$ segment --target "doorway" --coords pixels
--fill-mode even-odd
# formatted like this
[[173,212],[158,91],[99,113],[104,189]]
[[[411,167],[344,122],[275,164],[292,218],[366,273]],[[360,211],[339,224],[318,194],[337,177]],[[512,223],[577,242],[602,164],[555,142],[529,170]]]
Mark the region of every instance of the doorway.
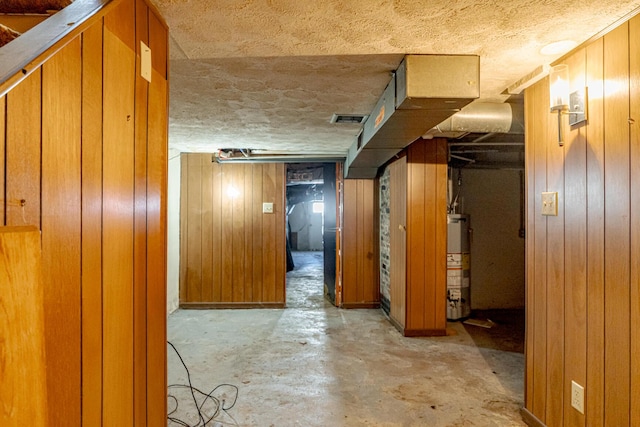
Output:
[[293,163],[287,165],[286,199],[287,267],[287,306],[299,307],[315,303],[319,298],[336,305],[336,288],[335,284],[336,268],[336,165],[332,163]]

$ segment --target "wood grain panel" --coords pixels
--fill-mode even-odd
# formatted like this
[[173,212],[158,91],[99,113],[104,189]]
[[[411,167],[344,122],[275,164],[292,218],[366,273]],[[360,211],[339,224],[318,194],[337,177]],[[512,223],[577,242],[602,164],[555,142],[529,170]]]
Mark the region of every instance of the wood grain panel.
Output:
[[254,224],[253,224],[255,199],[253,192],[253,168],[243,168],[244,179],[243,197],[244,207],[244,266],[243,285],[244,301],[255,301],[253,294],[253,271],[252,273],[254,249],[253,244]]
[[448,145],[446,139],[436,139],[435,168],[435,226],[433,230],[435,243],[435,258],[434,262],[435,270],[435,283],[433,306],[435,316],[434,329],[444,331],[446,330],[446,299],[447,291],[446,286],[447,262],[446,258],[447,252],[447,214],[446,210],[447,202]]
[[[546,271],[547,339],[546,354],[547,378],[546,417],[545,421],[547,425],[563,425],[564,405],[563,401],[564,375],[564,305],[565,289],[564,274],[565,268],[564,261],[564,234],[565,224],[564,157],[567,147],[560,147],[557,140],[557,116],[550,113],[546,116],[547,126],[546,146],[547,166],[547,191],[558,192],[558,216],[545,216],[547,224],[547,238],[546,252],[547,258]],[[562,130],[565,140],[568,135],[568,116],[562,115]]]
[[[546,303],[547,297],[546,293],[547,287],[546,277],[547,263],[547,221],[541,214],[541,193],[547,190],[546,167],[547,160],[546,141],[548,133],[548,116],[546,121],[543,115],[531,131],[535,142],[534,163],[535,185],[534,189],[535,199],[534,213],[535,217],[533,233],[534,245],[534,281],[536,308],[535,316],[533,320],[534,334],[534,389],[532,414],[545,423],[546,419],[547,361],[547,308]],[[538,106],[548,105],[548,92],[549,88],[548,81],[545,80],[536,86],[531,95]],[[547,110],[539,107],[542,115]]]
[[[7,225],[35,225],[40,228],[40,193],[41,171],[41,68],[31,74],[25,79],[6,96],[7,107],[6,118],[6,214],[5,221]],[[29,122],[29,127],[23,124]]]
[[434,213],[425,199],[425,146],[421,142],[410,146],[407,158],[408,175],[407,218],[407,317],[406,329],[424,329],[425,304],[425,290],[429,288],[428,277],[424,276],[433,252],[426,252],[431,250],[430,242],[426,242],[425,228],[434,223]]
[[253,225],[253,236],[252,240],[253,254],[251,265],[252,271],[252,276],[251,281],[253,286],[252,290],[253,302],[263,301],[263,237],[261,231],[263,227],[262,198],[263,175],[262,168],[252,168],[253,176],[252,176],[254,200],[252,221]]
[[[147,382],[147,426],[159,427],[166,425],[167,403],[166,397],[167,385],[166,303],[167,227],[167,197],[168,129],[168,82],[159,74],[154,73],[149,89],[149,112],[148,150],[147,221],[147,275],[148,279],[147,294],[147,361],[146,368],[148,373]],[[167,37],[166,32],[157,33],[151,32],[151,41],[158,37]]]
[[629,394],[630,382],[630,331],[629,326],[630,252],[629,221],[630,210],[629,155],[629,127],[627,122],[629,115],[629,97],[628,80],[629,76],[628,33],[628,25],[624,24],[611,32],[604,37],[604,90],[605,182],[606,205],[605,214],[605,303],[605,321],[606,329],[605,352],[605,425],[628,425],[630,421],[629,416],[630,398]]
[[202,218],[199,211],[202,207],[202,180],[201,159],[197,156],[187,156],[187,168],[183,169],[187,172],[187,211],[183,214],[187,222],[187,232],[182,241],[186,244],[187,250],[187,255],[189,262],[185,264],[187,269],[186,276],[186,282],[182,284],[186,289],[186,297],[183,301],[201,301],[202,291],[202,252],[201,248],[202,242]]
[[[629,23],[630,80],[630,116],[633,120],[631,125],[630,168],[631,173],[630,188],[630,193],[636,197],[631,197],[631,227],[630,231],[631,241],[630,260],[640,260],[640,196],[640,145],[640,17],[635,17]],[[632,426],[640,426],[640,361],[637,356],[640,352],[640,263],[631,261],[631,282],[630,296],[631,306],[630,319],[631,355],[637,355],[631,358],[630,374],[631,387],[630,391],[631,401],[630,417]]]
[[344,260],[343,281],[343,302],[353,302],[357,301],[357,283],[358,279],[357,260],[359,255],[357,245],[357,225],[358,221],[357,200],[358,180],[348,179],[344,181],[344,200],[343,205],[344,231],[344,239],[342,256]]
[[190,186],[189,173],[190,156],[184,154],[180,154],[181,170],[180,195],[180,251],[179,298],[180,303],[188,301],[189,266],[191,262],[188,252],[189,247],[187,243],[190,223],[188,219],[189,205],[189,188]]
[[[105,286],[103,292],[103,378],[104,382],[103,423],[110,425],[131,425],[133,421],[133,327],[133,304],[134,176],[134,101],[135,51],[121,39],[133,39],[132,15],[127,12],[123,17],[119,12],[105,17],[105,24],[111,29],[117,29],[117,35],[105,29],[104,36],[104,122],[109,125],[104,127],[103,176],[103,282]],[[123,3],[129,7],[134,3]]]
[[42,173],[41,200],[42,264],[45,310],[48,398],[50,423],[54,425],[72,424],[81,425],[81,315],[80,311],[81,271],[81,105],[82,87],[81,38],[76,38],[43,66],[42,75]]
[[285,239],[286,237],[285,232],[286,178],[286,166],[283,162],[276,165],[276,190],[274,196],[274,220],[276,224],[276,250],[274,250],[276,279],[275,288],[275,302],[286,303],[286,254],[285,250],[286,244]]
[[[565,286],[564,302],[565,306],[565,329],[563,333],[565,354],[564,367],[564,426],[585,426],[585,416],[571,406],[571,381],[575,381],[582,386],[586,386],[586,345],[587,337],[586,320],[587,314],[586,307],[587,287],[586,261],[587,208],[586,135],[585,123],[568,128],[566,136],[564,165],[565,223],[565,264],[564,268]],[[585,59],[586,53],[584,49],[576,52],[567,62],[571,76],[571,90],[586,88],[586,68]]]
[[[201,297],[203,301],[213,301],[213,283],[214,267],[213,263],[214,253],[213,247],[214,243],[214,233],[213,216],[215,211],[213,197],[213,180],[211,179],[213,164],[211,160],[208,156],[200,156],[200,167],[202,179],[201,184],[201,241],[202,265],[201,288]],[[218,252],[221,249],[217,248]]]
[[378,241],[378,231],[376,217],[377,213],[376,206],[376,188],[374,180],[364,180],[363,185],[362,203],[364,210],[363,233],[363,279],[361,283],[361,290],[359,294],[360,301],[376,304],[379,300],[378,262],[379,258],[377,249]]
[[122,1],[118,2],[115,2],[115,6],[105,17],[104,22],[105,30],[110,32],[114,36],[118,38],[127,47],[133,52],[136,52],[138,47],[136,42],[135,23],[135,9],[136,5],[135,1]]
[[51,425],[47,419],[47,398],[45,340],[45,332],[41,262],[40,232],[36,227],[0,227],[0,309],[3,314],[0,318],[0,338],[3,347],[0,362],[0,370],[3,374],[0,384],[0,399],[3,403],[0,413],[0,424],[4,426],[24,425],[27,419],[30,426],[42,427]]
[[390,317],[404,329],[406,322],[406,263],[407,259],[406,234],[407,179],[407,158],[403,157],[389,165],[390,171],[390,204],[391,208],[390,214]]
[[82,44],[82,123],[98,124],[94,126],[82,126],[82,293],[82,426],[96,426],[101,424],[102,416],[102,191],[102,20],[83,33]]
[[588,107],[589,121],[587,129],[587,208],[588,212],[587,243],[587,362],[585,408],[589,426],[599,427],[604,425],[604,344],[605,340],[604,305],[604,214],[605,210],[604,189],[604,140],[603,43],[600,39],[586,48],[587,60]]
[[[149,84],[141,75],[141,47],[139,41],[135,45],[136,54],[135,85],[135,120],[134,173],[134,278],[133,290],[134,318],[133,326],[134,336],[134,422],[136,426],[146,426],[147,384],[147,371],[146,367],[147,357],[147,226],[147,167],[148,101]],[[135,32],[136,40],[149,44],[148,36],[147,7],[143,0],[136,0],[134,4],[135,8]]]
[[229,164],[228,168],[231,178],[231,185],[235,194],[230,200],[232,212],[232,221],[231,225],[232,233],[232,257],[233,261],[232,274],[232,302],[245,302],[244,287],[245,257],[245,247],[244,230],[245,226],[244,201],[244,167],[240,164]]
[[154,10],[150,10],[149,15],[149,24],[150,32],[152,35],[149,46],[152,52],[152,68],[158,72],[162,80],[168,80],[168,29],[162,18],[157,15]]
[[[274,259],[274,254],[276,250],[276,225],[274,215],[263,215],[263,222],[263,295],[264,301],[276,301],[276,296],[275,289],[277,280]],[[276,191],[276,164],[267,164],[262,166],[263,170],[263,193],[262,198],[264,202],[276,201],[273,198]]]
[[535,344],[534,335],[534,327],[529,321],[535,319],[536,308],[535,291],[535,257],[534,233],[535,227],[535,173],[536,169],[535,158],[535,140],[532,135],[536,128],[535,123],[537,114],[535,93],[536,86],[525,91],[524,107],[525,115],[525,126],[528,130],[525,134],[525,163],[526,185],[525,191],[526,197],[526,296],[525,306],[527,323],[525,321],[525,407],[529,412],[533,412],[534,378],[533,372],[534,362],[534,348]]
[[[213,235],[212,242],[212,301],[223,301],[222,297],[223,281],[223,258],[225,253],[223,243],[220,237],[223,230],[223,223],[222,209],[212,209],[212,231]],[[208,179],[212,181],[212,200],[213,206],[221,207],[223,194],[222,181],[220,178],[220,169],[218,164],[211,161],[210,157],[211,167],[208,177],[202,179]]]
[[5,153],[5,135],[6,103],[6,99],[3,95],[0,99],[0,226],[5,226],[5,212],[7,207],[5,197],[5,162],[6,158]]

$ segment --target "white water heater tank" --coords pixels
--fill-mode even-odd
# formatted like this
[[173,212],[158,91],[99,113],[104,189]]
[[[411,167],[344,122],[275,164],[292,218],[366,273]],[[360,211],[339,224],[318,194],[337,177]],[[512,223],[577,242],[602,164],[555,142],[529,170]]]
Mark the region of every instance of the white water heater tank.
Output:
[[447,319],[455,321],[469,317],[471,312],[470,303],[470,256],[469,233],[469,216],[460,214],[449,214],[447,218],[448,226],[447,269]]

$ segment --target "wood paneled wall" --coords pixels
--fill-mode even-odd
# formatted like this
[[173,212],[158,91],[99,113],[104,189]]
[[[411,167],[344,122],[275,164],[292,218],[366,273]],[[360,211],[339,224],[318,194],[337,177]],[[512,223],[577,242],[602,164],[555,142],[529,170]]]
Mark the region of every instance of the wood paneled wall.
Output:
[[[284,164],[220,164],[212,160],[212,154],[182,154],[180,304],[184,308],[229,307],[285,307],[285,196],[286,180]],[[263,203],[273,203],[273,213],[263,213]]]
[[[391,196],[391,221],[390,225],[391,249],[390,271],[391,277],[391,316],[396,326],[406,336],[446,335],[446,266],[447,222],[447,143],[443,138],[432,140],[419,140],[410,145],[406,152],[406,166],[397,161],[398,165],[392,164],[390,188]],[[403,195],[398,193],[398,189],[406,189],[406,206],[402,204]],[[393,247],[406,242],[406,248]],[[402,217],[402,212],[406,207],[406,217]]]
[[[565,119],[563,126],[566,144],[560,148],[557,139],[557,117],[549,112],[549,82],[545,79],[525,91],[527,192],[527,304],[525,417],[532,422],[553,426],[631,426],[640,423],[640,369],[637,355],[640,348],[640,84],[640,17],[635,17],[602,37],[577,50],[563,60],[570,67],[572,91],[586,86],[588,90],[588,122],[570,127]],[[541,216],[541,195],[543,191],[558,191],[558,216]],[[571,380],[585,386],[585,415],[571,406]]]
[[[49,425],[84,425],[155,426],[166,425],[166,233],[167,93],[168,29],[153,7],[143,0],[113,0],[102,8],[88,2],[71,5],[60,19],[70,19],[74,11],[93,13],[87,20],[77,17],[80,23],[39,58],[28,58],[27,75],[20,74],[0,83],[0,142],[0,175],[7,178],[0,181],[0,225],[34,225],[41,229]],[[152,83],[140,78],[140,40],[151,46],[153,59]],[[2,49],[18,49],[22,55],[44,39],[36,28]]]
[[345,179],[343,183],[343,235],[342,250],[343,262],[342,293],[343,299],[341,304],[343,308],[369,308],[378,307],[380,302],[378,270],[379,253],[378,235],[379,230],[376,207],[378,205],[376,184],[374,180]]

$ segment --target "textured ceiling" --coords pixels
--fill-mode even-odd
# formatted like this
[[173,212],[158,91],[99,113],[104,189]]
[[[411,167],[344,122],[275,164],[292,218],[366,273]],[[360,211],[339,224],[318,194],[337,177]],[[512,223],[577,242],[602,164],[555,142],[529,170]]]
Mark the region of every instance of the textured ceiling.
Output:
[[221,148],[251,148],[302,154],[324,153],[344,154],[356,136],[359,126],[329,124],[333,112],[369,114],[404,54],[475,54],[481,57],[480,101],[503,102],[505,89],[540,65],[548,64],[565,52],[551,56],[543,56],[539,50],[549,43],[567,39],[581,43],[640,6],[640,1],[601,0],[595,1],[504,0],[500,2],[485,0],[436,1],[432,0],[316,0],[154,0],[169,25],[171,37],[170,147],[180,151],[211,152]]

